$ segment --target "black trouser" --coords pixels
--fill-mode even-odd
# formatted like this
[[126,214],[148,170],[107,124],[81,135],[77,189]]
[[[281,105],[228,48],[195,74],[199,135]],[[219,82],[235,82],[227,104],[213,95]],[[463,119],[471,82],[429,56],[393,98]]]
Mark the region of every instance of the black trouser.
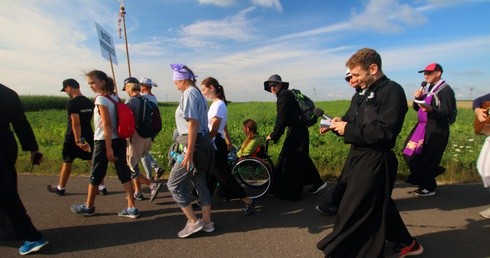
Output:
[[[15,141],[14,135],[10,132],[1,134],[2,139],[0,143],[0,214],[2,222],[0,226],[8,235],[6,237],[10,239],[18,239],[30,241],[35,241],[40,239],[42,235],[33,225],[30,218],[27,214],[26,210],[18,194],[17,179],[17,173],[15,167],[18,151],[17,143]],[[9,222],[3,220],[9,220],[13,227],[14,231],[9,230],[9,225],[3,222]]]
[[247,196],[247,194],[236,180],[231,173],[231,170],[228,164],[228,152],[226,143],[224,139],[218,134],[215,138],[214,143],[217,149],[215,152],[215,165],[213,169],[211,169],[211,173],[208,177],[208,181],[207,183],[210,194],[212,196],[218,182],[223,199],[224,198],[228,200],[237,198],[241,199]]

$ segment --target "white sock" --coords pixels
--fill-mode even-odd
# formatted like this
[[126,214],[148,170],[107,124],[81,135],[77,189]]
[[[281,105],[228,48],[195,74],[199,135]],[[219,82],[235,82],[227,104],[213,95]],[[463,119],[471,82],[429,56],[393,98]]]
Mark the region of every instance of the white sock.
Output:
[[99,185],[98,188],[100,190],[102,190],[106,188],[106,186],[104,185]]

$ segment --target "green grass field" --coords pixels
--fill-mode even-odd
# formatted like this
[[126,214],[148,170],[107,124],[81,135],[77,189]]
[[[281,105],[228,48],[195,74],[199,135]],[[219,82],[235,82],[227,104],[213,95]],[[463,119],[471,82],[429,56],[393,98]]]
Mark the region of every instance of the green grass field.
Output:
[[[67,98],[38,96],[21,97],[28,111],[26,114],[36,135],[41,150],[44,154],[44,161],[40,166],[36,166],[32,173],[41,174],[58,175],[61,165],[61,152],[66,126],[67,115],[64,107]],[[467,102],[458,102],[459,109],[456,123],[451,126],[451,136],[442,163],[447,169],[446,173],[437,178],[440,183],[467,182],[481,180],[476,170],[476,161],[485,137],[474,135],[473,130],[473,123],[474,115]],[[342,138],[330,133],[319,135],[317,126],[312,126],[310,130],[310,155],[324,179],[332,179],[339,174],[343,165],[349,146],[344,144]],[[248,118],[254,119],[258,123],[260,135],[265,136],[273,130],[275,115],[275,102],[248,102],[246,103],[229,103],[229,119],[228,125],[233,143],[239,147],[244,138],[242,130],[242,121]],[[171,142],[172,133],[175,127],[174,112],[177,105],[173,103],[159,104],[163,123],[163,129],[154,142],[152,152],[159,162],[168,172],[166,154]],[[410,109],[405,119],[404,125],[394,150],[399,160],[399,177],[403,178],[409,173],[401,155],[402,143],[416,122],[416,112]],[[332,116],[342,116],[349,105],[349,101],[331,101],[329,102],[317,102],[316,105]],[[31,168],[27,152],[20,152],[17,164],[18,173],[30,173]],[[88,175],[89,168],[87,163],[77,160],[74,164],[73,175]],[[272,144],[269,149],[269,153],[275,162],[280,151],[282,144],[282,140],[276,144]],[[113,167],[108,175],[114,175]]]

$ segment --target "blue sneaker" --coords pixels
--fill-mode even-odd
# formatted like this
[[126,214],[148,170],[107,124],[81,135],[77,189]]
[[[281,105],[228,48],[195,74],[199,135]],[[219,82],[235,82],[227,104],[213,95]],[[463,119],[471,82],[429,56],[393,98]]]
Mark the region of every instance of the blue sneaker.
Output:
[[32,252],[36,252],[40,250],[41,248],[49,243],[43,236],[42,238],[36,241],[25,241],[21,247],[20,246],[19,251],[20,255],[24,255],[28,254]]
[[84,216],[93,216],[95,213],[95,207],[89,208],[86,207],[85,204],[80,204],[78,205],[72,205],[71,207],[71,211],[76,214],[80,214]]
[[139,217],[139,212],[137,208],[126,208],[117,214],[119,215],[118,216],[123,217],[134,218],[132,219]]

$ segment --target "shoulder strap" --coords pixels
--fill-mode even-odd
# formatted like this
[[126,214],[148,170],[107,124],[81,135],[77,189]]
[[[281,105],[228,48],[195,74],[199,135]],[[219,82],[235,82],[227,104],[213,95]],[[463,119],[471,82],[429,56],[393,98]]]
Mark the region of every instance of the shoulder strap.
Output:
[[438,93],[444,89],[445,88],[449,86],[449,85],[445,83],[443,84],[439,87],[437,88],[439,89],[435,89],[437,90],[433,92],[433,95],[435,99],[436,106],[438,106],[439,107],[441,103],[440,104],[440,100],[438,96]]

